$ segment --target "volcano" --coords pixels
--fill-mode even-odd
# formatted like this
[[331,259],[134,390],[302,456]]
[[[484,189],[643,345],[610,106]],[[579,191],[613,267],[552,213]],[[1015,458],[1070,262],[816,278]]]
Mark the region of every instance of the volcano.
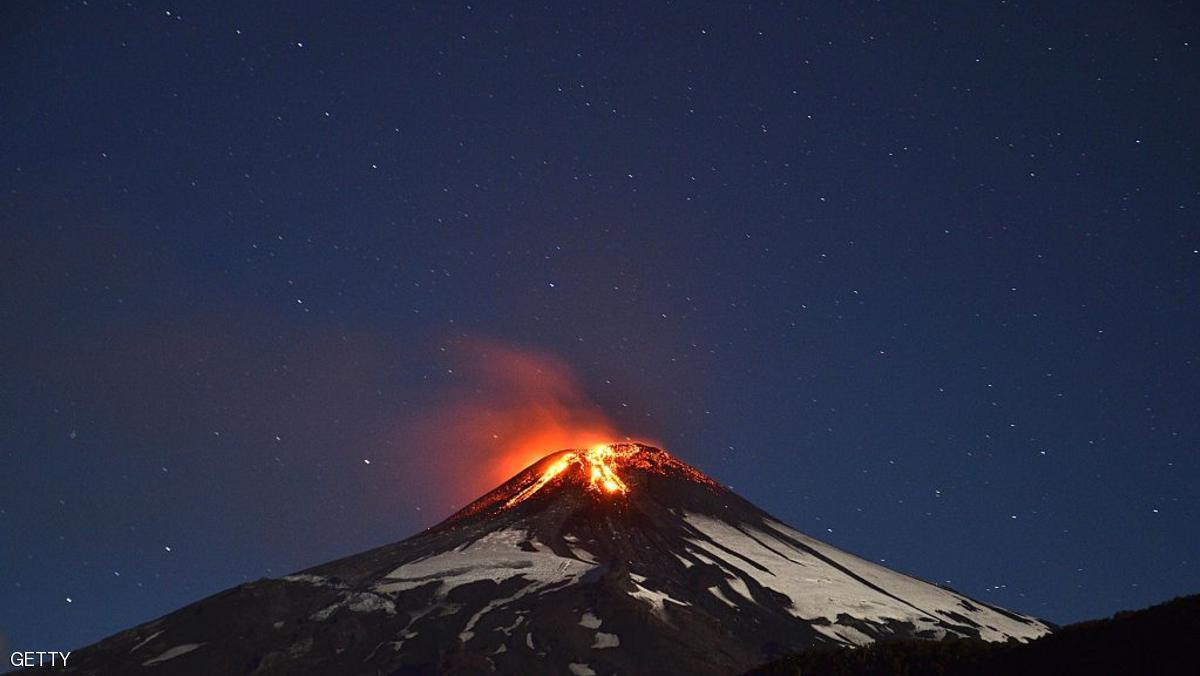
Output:
[[241,585],[74,652],[67,672],[86,674],[478,674],[736,674],[780,655],[822,645],[860,645],[886,639],[972,637],[993,641],[1026,641],[1051,631],[1047,623],[969,598],[954,591],[871,563],[797,532],[661,449],[638,444],[616,444],[552,453],[434,527],[405,540],[284,577]]

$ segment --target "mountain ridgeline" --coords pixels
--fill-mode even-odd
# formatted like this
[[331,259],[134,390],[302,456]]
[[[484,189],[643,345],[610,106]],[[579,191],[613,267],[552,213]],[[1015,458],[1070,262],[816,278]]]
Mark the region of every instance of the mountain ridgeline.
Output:
[[988,642],[1026,642],[1048,633],[1052,627],[1036,618],[1005,610],[853,556],[796,531],[660,449],[633,443],[553,452],[437,526],[404,540],[284,577],[243,584],[74,652],[68,674],[573,674],[732,674],[804,649],[867,645],[880,640],[965,638]]

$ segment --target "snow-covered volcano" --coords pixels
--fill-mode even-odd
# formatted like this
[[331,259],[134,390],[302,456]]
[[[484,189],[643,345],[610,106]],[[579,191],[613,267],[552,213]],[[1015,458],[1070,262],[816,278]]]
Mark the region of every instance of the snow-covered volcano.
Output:
[[1044,622],[967,598],[956,592],[871,563],[799,533],[660,449],[636,444],[620,444],[594,449],[561,451],[544,458],[444,522],[409,539],[288,576],[241,585],[72,654],[72,673],[271,674],[425,674],[448,673],[565,674],[735,674],[783,653],[823,644],[862,644],[885,638],[971,636],[995,641],[1032,639],[1051,630]]

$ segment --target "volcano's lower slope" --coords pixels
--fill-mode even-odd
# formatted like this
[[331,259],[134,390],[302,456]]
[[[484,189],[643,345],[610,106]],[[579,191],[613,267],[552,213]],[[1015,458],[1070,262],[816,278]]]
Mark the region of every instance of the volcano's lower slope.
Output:
[[857,645],[888,638],[976,637],[992,641],[1034,639],[1050,630],[1044,622],[988,605],[847,554],[793,530],[659,449],[629,443],[550,455],[441,524],[412,538],[283,578],[242,585],[75,652],[72,673],[273,674],[429,674],[440,673],[573,674],[734,674],[782,654],[818,645]]

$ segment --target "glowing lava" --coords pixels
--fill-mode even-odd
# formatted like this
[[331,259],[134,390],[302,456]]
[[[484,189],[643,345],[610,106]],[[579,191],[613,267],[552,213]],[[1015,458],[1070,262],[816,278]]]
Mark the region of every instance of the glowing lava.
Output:
[[621,497],[644,486],[643,479],[652,475],[701,485],[713,491],[724,491],[717,483],[698,470],[676,459],[662,449],[636,442],[617,442],[597,445],[582,449],[569,449],[550,454],[527,468],[509,481],[471,503],[449,518],[448,523],[500,509],[512,508],[539,494],[545,494],[569,485],[578,486],[598,499],[609,500]]
[[580,451],[571,451],[564,454],[546,469],[538,479],[508,500],[504,506],[510,507],[527,499],[561,474],[574,466],[580,467],[588,478],[588,488],[598,493],[628,493],[628,487],[617,473],[615,467],[623,461],[631,457],[639,451],[637,446],[630,444],[613,445],[607,444]]

